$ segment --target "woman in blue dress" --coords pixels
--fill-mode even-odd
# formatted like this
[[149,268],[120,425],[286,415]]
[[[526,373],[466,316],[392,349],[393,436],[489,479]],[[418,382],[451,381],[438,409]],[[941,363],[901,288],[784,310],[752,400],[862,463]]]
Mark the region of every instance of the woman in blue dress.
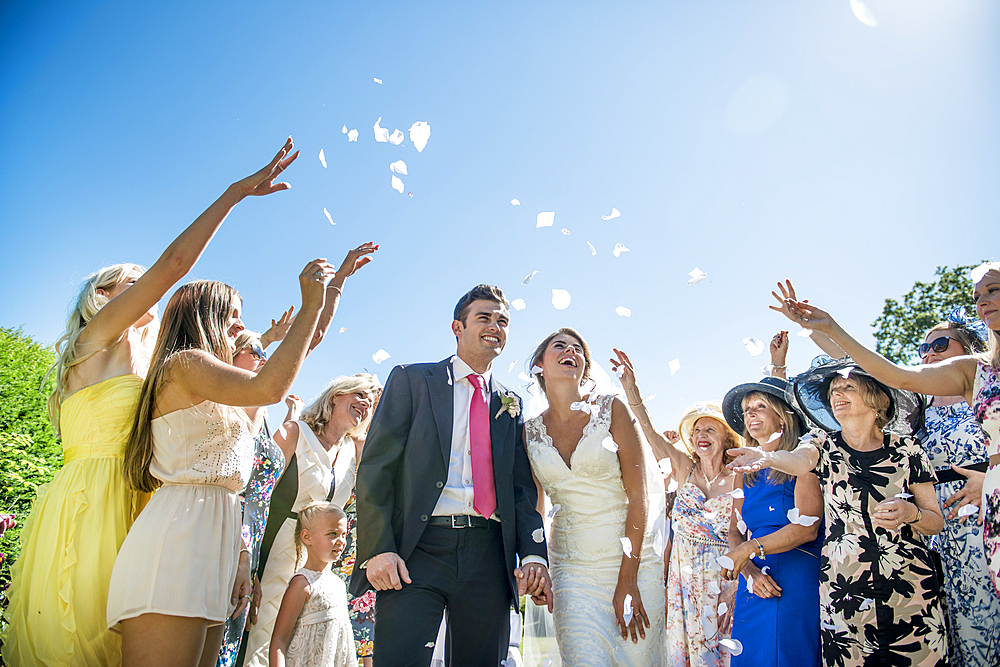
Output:
[[[820,664],[820,602],[819,593],[821,534],[823,500],[819,480],[814,473],[793,477],[775,470],[744,474],[742,481],[742,499],[737,491],[729,535],[731,570],[723,563],[723,578],[738,580],[732,631],[731,666],[776,667],[814,667]],[[737,386],[726,395],[722,408],[729,425],[744,436],[748,447],[759,447],[766,451],[794,450],[806,425],[805,417],[797,410],[787,382],[781,378],[769,377],[758,382]]]

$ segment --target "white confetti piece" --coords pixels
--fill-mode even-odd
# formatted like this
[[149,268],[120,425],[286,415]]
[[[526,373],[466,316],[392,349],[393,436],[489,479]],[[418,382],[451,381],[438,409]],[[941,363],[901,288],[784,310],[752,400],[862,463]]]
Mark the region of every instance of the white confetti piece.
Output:
[[623,601],[623,619],[626,626],[630,624],[634,614],[632,603],[632,596],[627,593]]
[[976,284],[981,281],[984,276],[989,272],[990,268],[988,264],[983,264],[975,268],[970,271],[970,279],[973,284]]
[[[605,437],[602,441],[602,447],[612,453],[617,453],[619,448],[616,442],[610,437]],[[594,409],[596,410],[596,405]]]
[[865,25],[872,28],[877,27],[878,23],[874,15],[868,7],[864,3],[859,0],[850,0],[850,5],[853,13],[858,20]]
[[728,649],[732,656],[739,656],[743,651],[743,645],[739,640],[731,638],[724,638],[719,641],[720,645]]
[[841,632],[839,626],[825,622],[821,622],[821,627],[826,630],[834,632]]
[[602,215],[602,219],[606,221],[619,217],[621,215],[618,209],[613,207],[611,213],[608,215]]
[[381,85],[383,82],[382,80],[378,78],[374,78],[374,82]]
[[393,145],[399,145],[403,142],[404,138],[404,133],[398,129],[395,129],[389,137],[389,142]]
[[542,667],[552,667],[553,662],[551,658],[547,658],[542,661]]
[[589,403],[584,401],[571,402],[571,410],[575,410],[583,412],[587,414],[591,414],[595,411],[596,407]]
[[689,565],[686,565],[681,568],[682,573],[689,575],[689,576],[693,574],[694,572],[693,568]]
[[843,378],[848,379],[850,374],[855,368],[853,365],[848,367],[837,371]]
[[632,544],[630,538],[626,537],[622,537],[620,540],[622,546],[622,550],[626,557],[631,558],[633,549]]
[[359,134],[357,129],[352,129],[347,133],[349,142],[357,142]]
[[721,589],[717,581],[711,579],[708,584],[708,590],[712,593],[716,595],[721,594]]
[[743,339],[743,343],[747,351],[753,356],[758,356],[764,351],[764,343],[755,337],[751,337]]
[[511,204],[514,206],[520,206],[521,204],[519,200],[519,199],[515,199],[517,198],[511,200]]
[[432,648],[434,647],[434,643],[433,641],[431,642],[427,642],[425,645],[426,648]]
[[549,227],[553,225],[555,212],[539,212],[536,217],[536,228]]
[[553,504],[548,513],[547,512],[547,517],[551,519],[561,509],[561,505],[557,503],[558,504]]
[[718,610],[718,615],[723,615],[727,612],[729,608],[727,603],[723,602],[719,603]]
[[668,367],[672,376],[680,369],[680,360],[676,358],[668,362]]
[[533,375],[542,374],[543,371],[542,368],[536,365],[533,365],[530,370],[530,373]]
[[348,130],[345,124],[342,129],[342,133],[345,134],[349,133],[348,132]]
[[905,493],[900,493],[895,495],[894,497],[900,498],[905,500],[913,497],[913,494],[907,493],[903,492]]
[[802,337],[810,337],[813,333],[814,332],[810,329],[806,329],[804,328],[797,332],[797,336]]
[[648,402],[653,401],[656,397],[657,395],[658,394],[654,393],[650,395],[643,398],[643,401]]
[[279,426],[276,432],[279,437],[283,438],[287,438],[287,432],[283,425]]
[[373,127],[376,142],[388,142],[389,138],[389,130],[380,126],[381,117],[379,117]]
[[787,517],[791,523],[807,527],[811,526],[819,521],[820,517],[800,515],[798,508],[794,507],[787,511]]
[[774,506],[769,506],[769,508],[768,508],[770,512],[774,512],[776,510],[772,507]]
[[770,566],[764,566],[761,570],[762,574],[767,575],[767,573],[770,568]]
[[523,279],[522,284],[525,285],[529,284],[535,275],[539,273],[537,270],[530,273]]
[[597,251],[593,244],[589,241],[585,242],[591,251],[592,256],[596,255]]
[[654,531],[653,543],[652,544],[654,552],[658,557],[662,557],[666,546],[665,531],[662,526]]
[[615,371],[618,378],[620,378],[624,377],[624,376],[626,369],[624,365],[620,365]]
[[322,148],[319,153],[318,157],[321,163],[324,168],[327,168],[327,163],[325,157],[324,151]]
[[692,271],[689,272],[690,279],[688,281],[688,285],[694,285],[699,283],[707,277],[707,273],[703,272],[699,268],[695,267]]
[[396,190],[401,194],[403,194],[404,188],[404,184],[397,176],[393,175],[391,178],[391,187]]
[[552,304],[555,309],[562,310],[568,308],[571,302],[571,296],[568,291],[561,289],[552,289]]
[[675,479],[671,479],[667,487],[667,492],[672,493],[676,492],[679,487],[678,483]]
[[390,358],[391,354],[390,356],[384,349],[380,349],[372,355],[372,358],[375,363],[378,364]]
[[631,317],[631,310],[623,306],[618,306],[615,310],[616,314],[623,317]]
[[411,142],[419,152],[422,152],[428,141],[431,134],[430,125],[426,122],[422,121],[418,121],[409,128],[409,137]]
[[726,556],[720,556],[716,559],[718,564],[718,565],[725,569],[729,570],[733,570],[735,566],[734,561],[730,557]]
[[620,256],[623,252],[630,252],[630,249],[626,247],[620,243],[616,243],[616,244],[613,250],[613,253],[616,258]]
[[859,611],[865,611],[871,608],[874,603],[874,599],[869,598],[865,598],[862,603],[859,607]]
[[511,362],[508,369],[508,373],[512,372],[515,367],[517,360],[516,360],[512,362]]
[[391,163],[389,167],[391,172],[400,174],[404,175],[408,175],[406,163],[402,160],[398,160],[398,161]]
[[522,372],[519,373],[518,377],[522,382],[530,384],[533,381],[531,377],[530,377],[522,371]]
[[336,224],[332,218],[332,217],[328,210],[324,206],[323,211],[323,212],[331,225],[336,225]]
[[347,330],[347,328],[346,327],[342,327],[339,329],[339,333],[342,334],[346,332]]
[[544,532],[543,528],[539,528],[534,530],[531,535],[534,542],[538,543],[542,543],[544,540]]
[[518,298],[511,302],[511,306],[517,311],[523,310],[526,306],[525,300]]
[[570,235],[571,232],[567,229],[565,228],[563,228],[560,230],[562,234],[567,236]]
[[736,512],[737,520],[737,527],[738,531],[742,534],[746,534],[748,527],[739,511],[734,508],[734,512]]
[[778,432],[773,433],[767,441],[768,444],[777,440],[782,436],[782,432],[778,430]]
[[746,575],[747,586],[747,590],[749,594],[754,594],[753,589],[753,579],[752,575]]
[[738,499],[743,499],[745,496],[743,488],[736,488],[729,493],[733,498]]
[[957,514],[958,517],[963,517],[970,516],[974,515],[978,513],[980,509],[978,506],[971,504],[967,504],[960,508]]

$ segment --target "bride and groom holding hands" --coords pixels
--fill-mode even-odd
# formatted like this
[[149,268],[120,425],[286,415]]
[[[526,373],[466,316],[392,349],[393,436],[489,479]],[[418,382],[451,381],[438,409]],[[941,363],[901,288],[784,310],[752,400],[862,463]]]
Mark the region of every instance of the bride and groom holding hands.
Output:
[[[443,610],[447,609],[446,661],[450,665],[498,665],[508,652],[510,608],[523,593],[552,611],[562,661],[574,665],[659,665],[664,624],[663,561],[653,547],[653,528],[664,511],[663,488],[654,459],[628,407],[618,397],[586,394],[591,362],[588,346],[576,331],[560,328],[537,347],[530,365],[550,405],[541,415],[524,422],[519,397],[492,378],[491,364],[505,346],[509,321],[507,302],[500,288],[481,284],[464,295],[456,306],[451,329],[457,340],[457,355],[440,362],[399,366],[391,372],[371,425],[357,475],[358,563],[349,587],[355,596],[376,588],[375,666],[429,665]],[[541,489],[552,499],[554,509],[550,545],[546,546],[538,500]]]

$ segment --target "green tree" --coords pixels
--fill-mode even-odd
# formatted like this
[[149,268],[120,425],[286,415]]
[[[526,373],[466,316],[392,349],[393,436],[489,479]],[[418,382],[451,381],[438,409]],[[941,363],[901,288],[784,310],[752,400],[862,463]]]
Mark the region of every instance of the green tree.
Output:
[[61,444],[48,419],[46,400],[55,383],[50,376],[40,394],[42,380],[55,358],[54,350],[39,344],[20,330],[0,327],[0,444],[0,513],[16,515],[17,526],[4,532],[0,542],[0,553],[7,555],[0,569],[0,612],[6,604],[5,591],[10,582],[10,566],[20,553],[19,534],[39,486],[49,481],[62,464]]
[[900,364],[920,363],[915,350],[924,340],[928,329],[946,318],[955,306],[964,306],[969,316],[974,316],[975,312],[972,296],[973,287],[968,273],[978,265],[936,268],[934,282],[916,282],[911,290],[901,300],[887,299],[881,316],[873,322],[878,352]]

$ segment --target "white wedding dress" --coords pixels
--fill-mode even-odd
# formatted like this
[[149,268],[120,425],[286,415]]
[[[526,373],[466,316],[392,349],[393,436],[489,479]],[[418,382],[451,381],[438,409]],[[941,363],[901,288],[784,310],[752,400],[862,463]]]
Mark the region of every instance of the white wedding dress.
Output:
[[605,395],[593,402],[595,408],[567,467],[546,432],[541,415],[526,421],[526,444],[533,471],[555,507],[559,506],[553,517],[548,552],[554,595],[554,625],[563,667],[605,667],[609,665],[652,667],[662,664],[665,617],[664,566],[662,555],[665,504],[663,482],[651,451],[644,442],[649,513],[638,576],[641,599],[651,625],[637,644],[622,639],[612,604],[623,553],[622,541],[628,505],[617,454],[603,444],[609,433],[613,395]]

